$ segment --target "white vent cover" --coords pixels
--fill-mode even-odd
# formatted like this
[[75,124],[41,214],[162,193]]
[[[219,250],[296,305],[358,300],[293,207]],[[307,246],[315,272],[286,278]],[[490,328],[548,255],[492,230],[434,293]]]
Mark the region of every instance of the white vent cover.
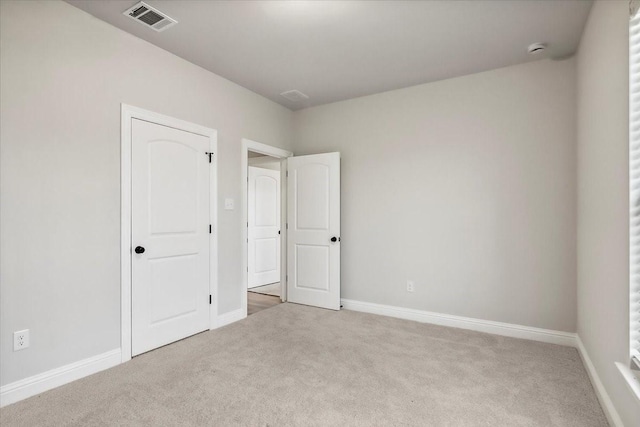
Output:
[[143,2],[140,2],[123,12],[123,14],[152,29],[159,32],[164,30],[176,24],[176,20],[159,11]]
[[304,100],[309,99],[309,97],[303,93],[297,90],[290,90],[288,91],[282,92],[280,95],[289,100],[293,102],[303,101]]

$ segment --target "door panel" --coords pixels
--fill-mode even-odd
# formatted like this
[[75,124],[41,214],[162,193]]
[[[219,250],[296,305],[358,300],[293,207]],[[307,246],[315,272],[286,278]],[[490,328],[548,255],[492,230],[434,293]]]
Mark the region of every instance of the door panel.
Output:
[[296,198],[296,226],[298,230],[329,230],[330,216],[329,196],[330,186],[330,178],[328,165],[316,163],[311,163],[299,168],[296,172],[295,193],[301,196]]
[[249,166],[248,172],[248,287],[252,288],[280,281],[280,175],[280,171]]
[[255,226],[260,227],[279,226],[278,210],[280,171],[262,170],[266,172],[262,172],[255,168],[250,175],[250,180],[254,179],[254,190],[253,192],[255,204]]
[[[256,253],[254,271],[256,273],[267,273],[276,270],[278,261],[277,253],[279,249],[278,238],[263,238],[259,239],[255,239],[255,255]],[[274,277],[275,280],[278,277]]]
[[288,159],[288,242],[287,252],[288,260],[288,301],[291,302],[338,310],[340,305],[340,153],[328,153],[326,154],[292,157]]
[[[132,351],[134,356],[205,330],[209,328],[209,164],[205,153],[209,148],[209,138],[140,120],[132,119]],[[136,253],[133,249],[138,246],[145,248],[143,253]]]
[[[197,269],[197,255],[193,254],[155,259],[149,261],[150,272],[149,276],[150,282],[148,300],[150,309],[149,324],[152,325],[196,312],[198,307],[197,300],[197,279],[196,275]],[[174,285],[181,282],[181,286]],[[171,304],[165,304],[168,300]]]
[[[170,141],[159,140],[148,143],[149,179],[149,196],[150,230],[151,234],[196,232],[197,219],[198,187],[193,185],[197,181],[198,163],[202,154],[193,147]],[[166,173],[171,170],[180,171],[180,174]],[[179,205],[181,209],[174,208]]]
[[326,291],[330,290],[329,282],[330,270],[330,252],[328,246],[321,246],[297,244],[295,247],[295,257],[297,288],[302,288]]

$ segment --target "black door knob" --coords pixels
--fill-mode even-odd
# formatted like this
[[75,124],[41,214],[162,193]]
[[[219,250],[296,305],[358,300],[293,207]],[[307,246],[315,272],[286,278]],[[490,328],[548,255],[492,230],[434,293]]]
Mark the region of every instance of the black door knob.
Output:
[[145,248],[140,246],[137,246],[135,249],[135,253],[140,254],[144,253],[145,252]]
[[338,238],[334,236],[334,237],[331,238],[331,242],[335,242],[339,239]]

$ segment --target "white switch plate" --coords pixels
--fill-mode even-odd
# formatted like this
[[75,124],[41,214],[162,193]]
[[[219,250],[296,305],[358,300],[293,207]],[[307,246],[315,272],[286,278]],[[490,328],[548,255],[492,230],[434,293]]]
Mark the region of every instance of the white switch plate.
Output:
[[414,292],[415,288],[415,285],[413,281],[409,280],[408,282],[407,280],[407,292]]
[[14,340],[14,351],[22,350],[29,347],[29,331],[27,328],[26,330],[16,331],[13,336]]
[[225,204],[224,206],[225,210],[233,210],[234,208],[234,200],[230,198],[226,198],[228,199],[225,199]]

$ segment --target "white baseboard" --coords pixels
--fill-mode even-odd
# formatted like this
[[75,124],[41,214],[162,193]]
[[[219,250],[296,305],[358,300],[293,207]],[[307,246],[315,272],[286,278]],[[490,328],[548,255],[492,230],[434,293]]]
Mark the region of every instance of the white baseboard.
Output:
[[241,308],[236,310],[220,315],[215,319],[213,330],[227,325],[243,319],[247,317],[246,312]]
[[579,336],[577,338],[577,347],[592,384],[595,390],[598,399],[610,425],[614,427],[624,427],[623,423],[615,407],[599,377],[597,372]]
[[121,363],[121,349],[114,349],[114,350],[38,374],[0,387],[0,408],[8,405],[52,389],[90,375],[117,365]]
[[418,310],[386,305],[343,299],[342,304],[345,309],[350,310],[382,315],[421,322],[471,330],[505,336],[562,345],[576,347],[576,334],[567,332],[544,329],[520,325],[498,322]]

